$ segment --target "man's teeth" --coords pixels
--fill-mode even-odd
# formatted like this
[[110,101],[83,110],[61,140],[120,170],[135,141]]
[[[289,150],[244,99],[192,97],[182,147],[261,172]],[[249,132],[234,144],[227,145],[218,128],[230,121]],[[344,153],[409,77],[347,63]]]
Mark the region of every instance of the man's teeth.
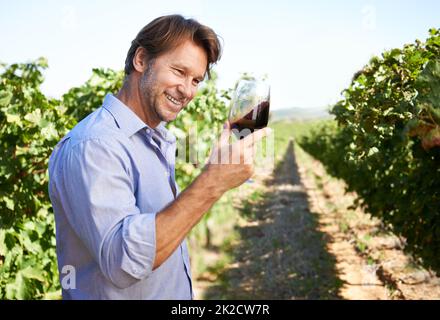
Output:
[[169,95],[165,94],[165,95],[167,98],[169,100],[175,104],[180,105],[181,103],[176,99]]

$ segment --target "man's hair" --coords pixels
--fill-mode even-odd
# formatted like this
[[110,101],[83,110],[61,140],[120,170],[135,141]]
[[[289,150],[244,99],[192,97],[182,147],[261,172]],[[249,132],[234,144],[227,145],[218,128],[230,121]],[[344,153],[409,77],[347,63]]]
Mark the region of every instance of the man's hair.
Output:
[[193,19],[187,19],[180,15],[168,15],[157,18],[144,27],[141,30],[133,41],[127,55],[125,63],[125,73],[127,77],[134,69],[133,60],[136,51],[138,47],[142,47],[146,50],[148,58],[150,62],[161,55],[175,48],[187,40],[191,40],[197,45],[204,49],[208,58],[208,62],[206,69],[209,78],[211,66],[219,60],[221,55],[221,46],[218,38],[215,32],[210,28]]

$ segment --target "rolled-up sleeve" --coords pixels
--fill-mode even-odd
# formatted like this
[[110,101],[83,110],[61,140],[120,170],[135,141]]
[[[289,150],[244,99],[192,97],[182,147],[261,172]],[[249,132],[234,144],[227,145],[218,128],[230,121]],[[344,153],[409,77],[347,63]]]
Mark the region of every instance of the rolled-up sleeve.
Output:
[[124,147],[117,142],[100,139],[90,139],[78,143],[71,148],[66,156],[61,172],[64,190],[60,190],[64,198],[63,202],[66,206],[67,219],[74,231],[91,253],[104,275],[118,288],[125,288],[146,277],[152,272],[156,248],[155,220],[156,212],[141,212],[136,205],[134,180],[131,173],[130,159],[126,154]]

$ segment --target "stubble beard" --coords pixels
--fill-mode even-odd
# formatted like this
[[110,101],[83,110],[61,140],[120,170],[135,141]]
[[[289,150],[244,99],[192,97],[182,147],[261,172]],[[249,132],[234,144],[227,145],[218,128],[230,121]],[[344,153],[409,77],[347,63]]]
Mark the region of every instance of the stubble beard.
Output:
[[151,114],[161,122],[169,122],[161,112],[160,110],[159,103],[160,93],[157,88],[154,84],[153,67],[154,61],[149,61],[147,68],[142,75],[140,85],[141,92],[146,108],[149,108]]

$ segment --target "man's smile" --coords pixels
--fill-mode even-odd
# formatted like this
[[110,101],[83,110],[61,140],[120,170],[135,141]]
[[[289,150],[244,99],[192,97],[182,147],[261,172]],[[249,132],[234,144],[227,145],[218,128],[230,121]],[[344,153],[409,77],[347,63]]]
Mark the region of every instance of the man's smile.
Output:
[[165,94],[166,98],[174,104],[178,106],[182,106],[183,105],[182,100],[181,98],[181,100],[177,99],[166,93]]

